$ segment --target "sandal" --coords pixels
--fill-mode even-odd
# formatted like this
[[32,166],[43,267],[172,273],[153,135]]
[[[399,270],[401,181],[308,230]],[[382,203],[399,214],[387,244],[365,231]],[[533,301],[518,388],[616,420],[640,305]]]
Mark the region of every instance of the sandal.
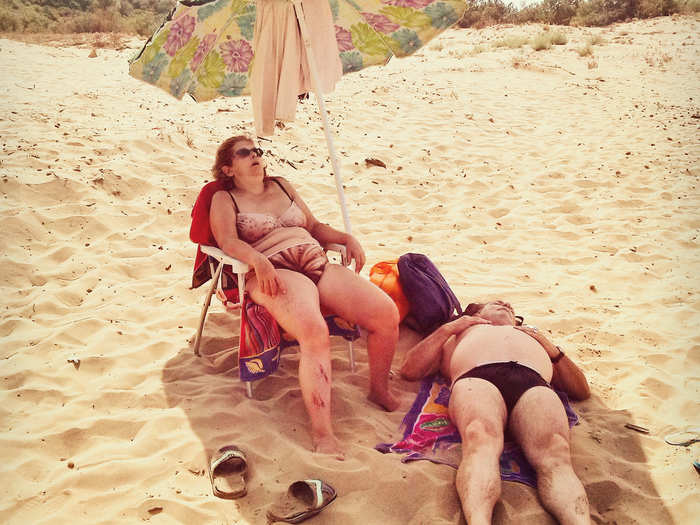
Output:
[[292,483],[283,499],[267,512],[267,517],[273,522],[299,523],[319,513],[335,499],[337,494],[334,488],[322,480],[316,479],[307,479]]
[[668,435],[664,438],[665,442],[671,445],[684,446],[688,446],[696,442],[700,441],[700,427],[694,427],[686,430]]
[[247,461],[245,455],[239,448],[234,445],[221,447],[218,451],[218,456],[212,459],[210,465],[210,479],[214,495],[221,498],[228,499],[236,499],[245,496],[247,492],[245,477],[247,470]]

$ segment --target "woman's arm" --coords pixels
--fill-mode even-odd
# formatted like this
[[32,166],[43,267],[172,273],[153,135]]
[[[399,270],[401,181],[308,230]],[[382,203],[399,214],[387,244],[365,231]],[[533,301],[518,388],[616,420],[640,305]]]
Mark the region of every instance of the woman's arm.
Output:
[[445,343],[454,335],[459,335],[468,328],[477,324],[490,324],[490,322],[479,317],[464,316],[443,325],[409,350],[400,371],[402,377],[408,380],[415,381],[433,373],[440,369],[443,356]]
[[314,216],[306,204],[293,187],[285,178],[277,177],[280,182],[293,198],[295,202],[306,216],[307,224],[306,228],[313,237],[323,246],[333,243],[344,245],[347,250],[347,255],[348,261],[355,260],[355,271],[359,273],[365,263],[366,259],[364,251],[358,241],[351,235],[336,229],[327,224],[319,222]]
[[261,290],[264,294],[274,296],[278,293],[286,293],[286,287],[267,257],[239,238],[237,234],[236,223],[236,214],[231,197],[224,191],[219,191],[213,195],[210,211],[210,226],[216,242],[224,253],[244,262],[253,267]]
[[554,345],[540,332],[530,327],[524,326],[517,326],[516,328],[526,333],[535,339],[544,349],[553,362],[553,374],[551,382],[552,386],[567,393],[573,400],[584,400],[590,398],[590,388],[584,375],[580,368],[564,354],[559,347]]

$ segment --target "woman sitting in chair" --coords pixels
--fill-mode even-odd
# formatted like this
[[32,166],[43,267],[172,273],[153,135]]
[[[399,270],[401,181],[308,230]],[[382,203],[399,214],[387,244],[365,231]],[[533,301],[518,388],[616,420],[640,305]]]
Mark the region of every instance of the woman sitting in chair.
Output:
[[[253,269],[246,281],[246,290],[253,301],[265,307],[283,328],[298,340],[300,348],[299,379],[303,399],[310,418],[313,450],[342,457],[342,449],[333,432],[331,420],[331,374],[329,333],[321,311],[321,307],[366,330],[370,376],[369,399],[391,412],[398,407],[398,401],[389,391],[389,372],[398,337],[398,311],[392,300],[379,288],[357,275],[365,261],[364,252],[355,238],[318,221],[289,182],[282,178],[267,176],[261,150],[246,135],[228,138],[219,146],[212,172],[216,178],[228,181],[230,190],[214,194],[210,211],[210,222],[213,234],[219,246],[225,253],[250,265]],[[329,263],[321,246],[330,243],[343,244],[349,259],[355,261],[355,272],[341,265]]]

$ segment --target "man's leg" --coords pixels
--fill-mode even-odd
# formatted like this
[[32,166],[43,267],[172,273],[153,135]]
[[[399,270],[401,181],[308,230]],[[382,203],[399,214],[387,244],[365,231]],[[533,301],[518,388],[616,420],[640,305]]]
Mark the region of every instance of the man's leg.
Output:
[[527,458],[536,471],[538,483],[538,492],[542,505],[557,518],[562,525],[579,524],[590,524],[590,515],[587,497],[582,484],[572,468],[569,443],[570,431],[564,407],[554,391],[546,387],[539,386],[526,391],[516,404],[510,416],[510,430],[522,448]]
[[503,449],[503,432],[507,417],[505,404],[497,388],[490,382],[476,378],[466,378],[456,382],[453,387],[449,404],[449,414],[452,421],[457,427],[462,439],[462,459],[458,469],[455,482],[467,523],[471,525],[491,525],[493,509],[501,494],[501,485],[499,459]]

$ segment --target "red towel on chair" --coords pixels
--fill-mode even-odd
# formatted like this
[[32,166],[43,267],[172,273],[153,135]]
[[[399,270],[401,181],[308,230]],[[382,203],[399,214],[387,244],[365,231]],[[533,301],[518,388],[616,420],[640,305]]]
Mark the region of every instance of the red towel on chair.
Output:
[[192,288],[196,288],[208,281],[212,277],[206,256],[198,246],[201,244],[218,247],[211,230],[209,218],[210,207],[213,196],[216,192],[225,189],[225,182],[220,180],[215,180],[205,185],[200,192],[192,211],[192,221],[190,231],[190,238],[193,242],[198,244],[192,280]]

